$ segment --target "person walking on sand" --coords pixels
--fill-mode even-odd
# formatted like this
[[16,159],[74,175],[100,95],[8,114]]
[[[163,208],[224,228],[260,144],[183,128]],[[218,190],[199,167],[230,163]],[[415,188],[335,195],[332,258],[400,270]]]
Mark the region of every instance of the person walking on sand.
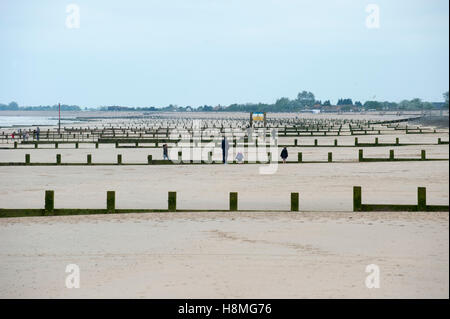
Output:
[[167,144],[163,144],[163,160],[167,160],[165,159],[169,160],[168,153],[168,146]]
[[37,127],[36,132],[36,140],[39,141],[40,129],[41,128]]
[[236,154],[236,159],[239,164],[242,164],[243,162],[244,157],[242,153],[243,152],[238,152],[237,156]]
[[283,161],[283,163],[286,163],[286,159],[288,158],[288,152],[286,147],[284,147],[280,155]]
[[229,145],[227,138],[224,136],[223,138],[221,148],[222,146],[223,163],[226,164],[227,162],[228,153]]

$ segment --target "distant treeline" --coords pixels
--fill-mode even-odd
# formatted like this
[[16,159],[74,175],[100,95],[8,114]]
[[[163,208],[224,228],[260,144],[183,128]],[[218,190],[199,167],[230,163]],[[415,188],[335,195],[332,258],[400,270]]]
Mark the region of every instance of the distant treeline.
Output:
[[[58,105],[46,106],[19,106],[17,102],[10,102],[8,105],[0,103],[0,111],[3,110],[8,110],[33,111],[47,111],[56,110],[60,109]],[[78,106],[74,105],[69,105],[61,104],[61,110],[64,111],[79,111],[82,109]]]
[[[84,110],[117,111],[145,111],[152,112],[156,111],[175,112],[208,112],[212,111],[233,112],[294,112],[311,110],[316,109],[326,112],[349,111],[407,111],[418,110],[449,109],[449,95],[448,91],[443,94],[444,102],[425,102],[418,98],[410,100],[404,100],[398,103],[386,101],[367,101],[363,103],[359,101],[354,101],[350,98],[340,98],[334,106],[329,100],[321,101],[315,99],[313,92],[301,91],[294,100],[286,97],[278,98],[274,104],[260,103],[233,104],[226,106],[213,106],[205,105],[196,107],[171,105],[164,107],[138,107],[116,106],[101,106],[99,109],[95,108],[84,108]],[[48,106],[24,106],[20,107],[16,102],[12,102],[7,105],[0,103],[0,110],[58,110],[58,105]],[[66,111],[79,111],[83,109],[75,105],[61,105],[61,110]]]

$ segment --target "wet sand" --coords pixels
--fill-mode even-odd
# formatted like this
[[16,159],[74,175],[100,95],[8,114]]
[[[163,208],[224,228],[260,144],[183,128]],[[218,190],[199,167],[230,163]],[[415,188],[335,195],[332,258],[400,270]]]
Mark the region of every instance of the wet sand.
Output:
[[[328,152],[333,152],[333,160],[348,163],[293,164],[279,165],[273,175],[263,175],[259,170],[264,164],[236,165],[65,166],[0,166],[0,208],[44,208],[44,190],[55,190],[55,208],[106,208],[106,190],[116,190],[116,207],[120,209],[167,209],[167,192],[177,190],[177,208],[182,209],[229,209],[229,192],[239,192],[238,207],[243,210],[276,210],[280,212],[186,213],[164,213],[8,218],[0,218],[0,298],[339,298],[449,298],[449,213],[388,212],[352,213],[352,187],[362,185],[362,202],[370,204],[417,204],[417,186],[426,187],[428,205],[449,205],[449,161],[356,162],[359,148],[363,148],[365,157],[387,157],[391,148],[399,158],[420,158],[422,148],[430,158],[449,158],[448,144],[389,147],[289,147],[289,159],[295,161],[298,152],[303,152],[303,160],[326,161]],[[62,162],[86,162],[86,154],[92,154],[93,162],[115,163],[118,154],[122,154],[124,163],[145,163],[149,154],[155,159],[162,158],[162,149],[115,148],[111,145],[102,145],[96,150],[93,144],[80,144],[80,149],[62,143],[58,149],[0,149],[0,162],[23,161],[26,153],[31,154],[31,162],[54,162],[57,153],[62,155]],[[448,142],[448,131],[435,134],[392,134],[376,136],[358,136],[360,143],[372,143],[377,136],[380,143],[393,143],[398,136],[401,143],[436,143],[438,136]],[[67,264],[78,264],[81,272],[81,289],[67,289],[65,268]],[[380,289],[368,289],[365,284],[366,266],[374,263],[380,267]],[[340,144],[353,145],[355,136],[326,137],[298,137],[299,143],[314,144],[313,139],[332,145],[336,137]],[[299,192],[301,213],[288,213],[291,192]],[[293,144],[294,137],[280,137],[279,143]],[[388,118],[368,114],[356,118]],[[214,159],[220,159],[220,149],[216,149]],[[321,118],[345,117],[321,114]],[[113,119],[114,123],[123,123],[124,119]],[[230,114],[238,119],[243,114]],[[1,147],[12,147],[11,143]]]
[[[448,213],[373,213],[303,212],[299,213],[174,213],[80,216],[33,217],[14,219],[0,219],[0,298],[269,298],[449,298],[449,259],[448,250],[449,244]],[[65,288],[67,264],[77,264],[80,268],[80,289]],[[368,264],[376,264],[380,270],[380,288],[366,288],[365,281],[368,275],[365,271]]]
[[306,164],[279,164],[274,175],[263,175],[259,173],[259,168],[267,165],[187,165],[135,166],[56,166],[0,167],[0,179],[8,182],[0,184],[0,208],[44,208],[44,191],[48,189],[55,190],[55,208],[106,208],[106,190],[116,190],[116,208],[149,208],[154,209],[167,208],[167,195],[169,191],[177,191],[177,208],[182,209],[228,209],[228,200],[229,192],[239,192],[239,209],[272,210],[290,210],[290,192],[300,192],[300,211],[352,211],[352,186],[361,186],[363,203],[378,204],[417,204],[417,187],[427,187],[427,203],[433,205],[449,205],[449,170],[448,161],[409,162],[340,163]]

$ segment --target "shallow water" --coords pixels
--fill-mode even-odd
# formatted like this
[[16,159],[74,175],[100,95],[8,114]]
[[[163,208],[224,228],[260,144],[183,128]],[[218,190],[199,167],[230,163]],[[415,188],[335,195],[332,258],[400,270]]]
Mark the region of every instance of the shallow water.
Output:
[[[53,117],[33,116],[0,116],[0,127],[28,126],[41,126],[58,125],[58,119]],[[72,120],[61,119],[61,123],[67,124],[70,123],[74,123],[74,121]]]

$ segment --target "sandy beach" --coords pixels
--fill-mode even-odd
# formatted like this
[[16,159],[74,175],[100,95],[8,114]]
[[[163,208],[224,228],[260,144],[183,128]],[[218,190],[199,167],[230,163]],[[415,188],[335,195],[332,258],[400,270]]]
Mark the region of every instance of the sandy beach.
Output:
[[[10,218],[0,220],[0,298],[449,298],[449,259],[448,250],[449,244],[448,213],[404,213],[302,212],[298,213],[165,213],[85,216]],[[80,269],[80,289],[65,288],[66,269],[67,264],[77,264]],[[380,289],[368,289],[364,280],[369,274],[364,271],[369,264],[376,264],[380,270]]]
[[[355,136],[297,137],[299,144],[313,145],[315,140],[330,147],[289,147],[289,164],[279,164],[273,174],[261,174],[260,169],[268,164],[222,165],[190,165],[0,166],[0,204],[0,208],[44,208],[44,190],[55,190],[55,208],[106,208],[106,191],[116,191],[116,209],[167,209],[168,191],[177,191],[177,210],[206,210],[202,212],[150,213],[9,218],[0,218],[0,298],[449,298],[449,221],[448,212],[353,212],[353,186],[362,186],[362,202],[369,204],[417,204],[417,187],[427,187],[427,205],[449,205],[449,149],[447,144],[437,144],[437,138],[448,141],[448,128],[429,134],[406,134],[394,131],[379,135],[357,136],[360,143],[373,143],[377,136],[380,143],[394,143],[397,136],[401,143],[420,144],[403,146],[354,147]],[[57,150],[52,144],[25,145],[13,150],[13,143],[2,143],[0,162],[23,162],[26,153],[31,155],[31,162],[54,163],[56,154],[61,154],[63,163],[85,163],[87,155],[92,154],[92,163],[116,163],[118,153],[129,164],[147,163],[147,154],[162,160],[162,148],[115,148],[113,144],[100,144],[98,149],[92,144],[61,144]],[[363,149],[365,157],[388,157],[390,149],[394,149],[396,158],[420,158],[421,150],[425,150],[428,158],[445,160],[436,161],[358,162],[358,149]],[[66,265],[75,264],[80,268],[80,289],[66,289]],[[366,288],[367,265],[376,265],[380,271],[380,288]],[[207,212],[229,209],[229,192],[238,192],[238,208],[255,212]],[[290,192],[299,192],[299,212],[290,212]],[[333,163],[295,163],[299,151],[305,161],[326,161],[328,152],[333,152]],[[294,145],[294,137],[281,136],[277,143]],[[256,148],[244,149],[247,158],[256,157]],[[221,150],[215,148],[213,160],[221,161]],[[344,147],[332,147],[335,138]],[[203,149],[203,159],[211,149],[207,147]],[[116,125],[130,120],[114,119]],[[185,148],[184,159],[188,158],[190,150]],[[267,156],[268,148],[258,151]]]

